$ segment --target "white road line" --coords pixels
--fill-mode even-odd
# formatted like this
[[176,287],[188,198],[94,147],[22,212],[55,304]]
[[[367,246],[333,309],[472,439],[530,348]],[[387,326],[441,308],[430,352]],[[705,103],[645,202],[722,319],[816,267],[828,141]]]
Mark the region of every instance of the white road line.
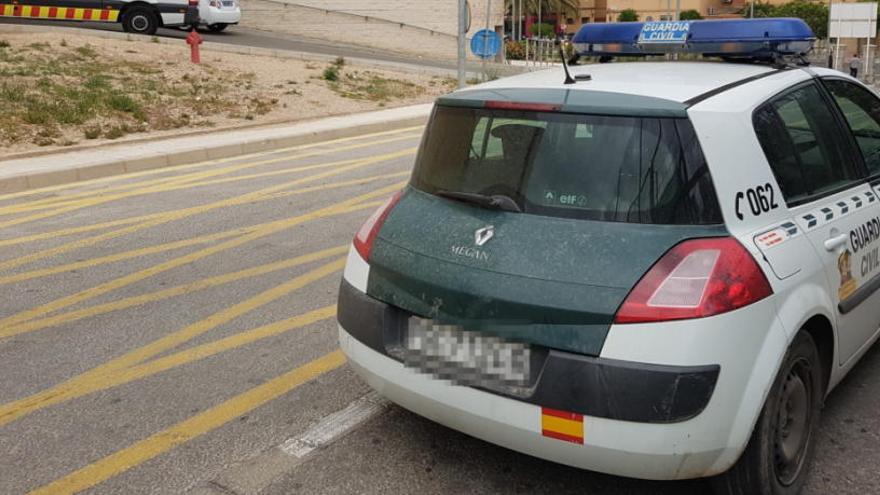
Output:
[[282,451],[297,458],[302,458],[321,446],[330,442],[360,424],[370,419],[383,411],[387,406],[387,402],[375,392],[371,392],[349,404],[346,408],[329,415],[320,422],[301,435],[289,439],[279,446]]

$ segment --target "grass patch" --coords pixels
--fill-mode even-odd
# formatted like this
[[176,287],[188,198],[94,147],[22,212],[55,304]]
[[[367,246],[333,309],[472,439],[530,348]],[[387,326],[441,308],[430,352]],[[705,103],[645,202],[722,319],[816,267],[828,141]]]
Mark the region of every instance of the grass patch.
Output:
[[369,72],[360,73],[354,72],[340,77],[339,81],[329,84],[330,88],[345,97],[355,99],[372,101],[383,104],[393,100],[410,98],[418,96],[426,92],[424,87],[408,81],[385,77]]
[[223,115],[244,119],[272,112],[278,100],[255,95],[243,100],[230,93],[230,88],[245,86],[257,78],[252,72],[219,71],[206,65],[179,78],[168,76],[164,68],[165,61],[147,62],[115,60],[102,54],[99,47],[87,44],[75,47],[65,41],[53,45],[37,42],[22,46],[23,50],[6,50],[11,44],[0,39],[0,129],[0,143],[27,143],[42,146],[75,144],[76,140],[118,139],[128,134],[150,130],[167,130],[193,126],[212,126],[210,117]]
[[75,48],[76,53],[83,57],[90,58],[96,58],[98,55],[97,51],[90,45],[87,44],[83,46]]

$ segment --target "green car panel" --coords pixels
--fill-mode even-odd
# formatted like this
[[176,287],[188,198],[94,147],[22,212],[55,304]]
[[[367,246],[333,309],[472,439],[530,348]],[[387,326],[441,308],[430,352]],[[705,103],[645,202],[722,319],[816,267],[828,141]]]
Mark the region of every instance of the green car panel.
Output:
[[[684,239],[728,235],[721,225],[647,225],[559,218],[486,209],[434,196],[409,187],[384,224],[374,245],[367,291],[370,296],[419,316],[518,341],[589,355],[598,355],[616,311],[634,285],[668,249]],[[475,230],[494,225],[495,236],[482,246],[474,247]]]

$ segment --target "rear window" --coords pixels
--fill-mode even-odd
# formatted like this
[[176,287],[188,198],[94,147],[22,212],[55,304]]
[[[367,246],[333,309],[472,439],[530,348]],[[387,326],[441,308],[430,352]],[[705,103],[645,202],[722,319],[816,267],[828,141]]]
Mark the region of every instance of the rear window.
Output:
[[412,180],[413,187],[432,194],[465,193],[508,196],[525,214],[619,222],[661,224],[714,224],[723,222],[708,170],[691,125],[687,119],[607,116],[438,106],[426,131]]

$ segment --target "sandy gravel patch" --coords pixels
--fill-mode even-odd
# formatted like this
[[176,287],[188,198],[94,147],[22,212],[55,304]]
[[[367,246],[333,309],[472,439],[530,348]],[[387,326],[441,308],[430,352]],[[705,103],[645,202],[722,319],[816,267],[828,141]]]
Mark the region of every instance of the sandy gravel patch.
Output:
[[203,49],[201,66],[189,62],[189,47],[182,40],[154,39],[116,40],[54,32],[42,34],[22,33],[0,35],[0,139],[4,143],[0,156],[39,149],[59,149],[72,146],[233,127],[286,122],[428,102],[454,88],[454,81],[446,78],[358,66],[341,59],[336,63],[242,55]]

